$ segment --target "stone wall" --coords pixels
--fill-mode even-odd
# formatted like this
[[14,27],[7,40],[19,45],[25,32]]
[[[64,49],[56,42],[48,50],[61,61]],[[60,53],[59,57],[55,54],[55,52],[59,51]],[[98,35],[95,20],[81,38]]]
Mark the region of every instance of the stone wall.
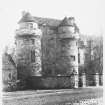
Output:
[[28,78],[27,83],[27,84],[29,87],[27,88],[32,89],[53,89],[68,88],[73,88],[74,86],[74,82],[72,77],[73,77],[73,75],[71,76],[50,76],[36,77],[35,76]]
[[76,44],[76,40],[75,39],[65,38],[63,39],[58,39],[57,42],[58,40],[57,47],[57,52],[58,50],[57,55],[57,59],[56,57],[57,61],[56,64],[57,62],[57,69],[59,69],[61,71],[62,75],[68,75],[72,74],[73,70],[75,70],[78,74],[78,48]]
[[53,33],[54,30],[52,30],[47,27],[46,29],[46,27],[41,30],[43,30],[42,43],[42,66],[43,72],[42,70],[44,76],[45,75],[55,75],[56,73],[56,64],[55,66],[56,62],[56,34]]
[[[70,75],[72,72],[74,68],[78,74],[78,46],[77,41],[74,37],[74,40],[73,38],[69,38],[70,37],[71,37],[68,32],[68,37],[68,38],[63,38],[59,38],[59,35],[61,36],[61,34],[59,34],[55,30],[50,29],[50,27],[41,27],[42,31],[43,30],[42,34],[43,32],[42,41],[42,64],[43,74],[50,75]],[[71,56],[75,56],[74,61],[73,61]],[[64,34],[63,36],[65,36]]]

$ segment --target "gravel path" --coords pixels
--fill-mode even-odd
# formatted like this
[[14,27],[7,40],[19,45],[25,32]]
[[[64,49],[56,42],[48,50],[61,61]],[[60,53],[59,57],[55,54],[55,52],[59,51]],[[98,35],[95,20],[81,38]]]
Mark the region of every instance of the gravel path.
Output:
[[[63,90],[65,89],[61,90],[52,90],[36,91],[16,92],[7,94],[7,93],[4,94],[3,103],[3,105],[80,105],[78,104],[83,105],[99,105],[99,104],[94,104],[100,102],[100,104],[101,105],[102,105],[101,102],[102,104],[103,89],[101,88],[86,88],[84,89],[71,89]],[[90,104],[85,104],[88,103],[89,103],[90,101]],[[95,102],[93,103],[91,104],[91,102]]]

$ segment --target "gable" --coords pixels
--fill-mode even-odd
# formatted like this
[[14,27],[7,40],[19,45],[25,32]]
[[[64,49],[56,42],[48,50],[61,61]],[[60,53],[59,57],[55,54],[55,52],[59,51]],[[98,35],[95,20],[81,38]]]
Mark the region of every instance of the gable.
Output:
[[5,53],[2,58],[2,69],[5,70],[15,70],[16,68],[16,66],[11,56],[12,55],[10,55],[6,53]]

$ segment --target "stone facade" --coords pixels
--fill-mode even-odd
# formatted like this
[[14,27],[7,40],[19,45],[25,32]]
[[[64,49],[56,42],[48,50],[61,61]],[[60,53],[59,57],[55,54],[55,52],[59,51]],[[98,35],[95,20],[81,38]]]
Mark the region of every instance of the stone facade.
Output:
[[[24,14],[19,23],[20,28],[16,30],[16,37],[15,35],[16,43],[16,50],[15,52],[16,60],[19,76],[22,75],[21,78],[24,77],[24,78],[28,76],[49,75],[47,76],[58,75],[66,75],[64,76],[70,75],[75,71],[78,75],[78,55],[79,51],[78,48],[79,30],[75,22],[74,16],[69,18],[65,17],[63,20],[45,19],[41,18],[37,18],[32,16],[28,13],[24,13]],[[32,54],[33,52],[33,56],[32,58]]]
[[[79,31],[79,29],[76,24],[75,21],[74,17],[66,17],[62,20],[51,19],[47,18],[34,17],[29,13],[28,12],[24,12],[22,17],[18,23],[20,28],[16,29],[15,42],[15,49],[13,57],[16,59],[14,61],[16,65],[17,74],[16,78],[20,80],[25,80],[32,77],[39,78],[41,78],[41,80],[46,77],[51,77],[51,81],[53,81],[53,76],[55,79],[59,77],[61,80],[64,76],[65,80],[67,75],[67,81],[70,76],[70,81],[72,81],[75,88],[77,88],[79,79],[78,76],[81,71],[81,73],[85,72],[84,69],[85,64],[88,57],[85,56],[89,49],[87,48],[86,50],[86,46],[84,42],[81,38]],[[44,80],[47,81],[49,80]]]
[[[45,75],[68,75],[72,74],[73,69],[74,71],[75,69],[78,74],[78,42],[79,34],[77,26],[76,26],[74,21],[74,23],[70,22],[72,21],[72,18],[65,18],[61,21],[55,20],[52,21],[56,24],[47,23],[45,20],[46,24],[47,25],[40,25],[40,29],[41,28],[43,32],[42,43],[42,54],[43,70]],[[41,24],[39,20],[38,22],[40,24]],[[74,61],[72,60],[75,59]]]
[[[78,75],[78,42],[79,34],[77,30],[76,32],[76,28],[74,24],[75,24],[74,19],[75,18],[71,19],[73,18],[64,18],[64,19],[60,25],[58,29],[57,40],[59,44],[56,45],[58,45],[57,48],[59,49],[59,53],[58,56],[59,56],[57,64],[58,62],[60,69],[61,70],[63,71],[64,70],[66,71],[61,75],[69,75],[73,73],[75,71]],[[70,22],[73,21],[72,23]]]

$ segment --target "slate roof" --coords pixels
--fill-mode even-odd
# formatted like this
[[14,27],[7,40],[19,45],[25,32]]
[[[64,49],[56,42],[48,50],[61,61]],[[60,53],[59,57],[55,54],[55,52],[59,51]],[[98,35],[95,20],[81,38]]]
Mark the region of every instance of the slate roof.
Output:
[[61,23],[61,20],[48,18],[35,17],[34,18],[35,22],[39,24],[40,25],[44,25],[56,27]]
[[18,23],[27,22],[35,22],[39,24],[40,25],[44,25],[56,27],[57,26],[60,24],[61,20],[54,19],[48,18],[35,17],[31,16],[31,14],[27,12],[28,13],[24,13],[23,17],[20,19]]
[[[35,22],[39,25],[44,25],[52,27],[65,26],[71,26],[71,21],[70,23],[71,19],[74,19],[74,17],[70,17],[68,18],[66,17],[62,20],[55,19],[49,18],[36,17],[30,16],[32,15],[28,12],[25,12],[23,15],[23,16],[18,23],[27,22]],[[78,28],[74,22],[74,25],[77,29],[78,31]]]
[[[72,21],[70,20],[75,18],[73,17],[66,18],[68,17],[66,17],[62,20],[54,19],[48,18],[34,17],[35,22],[39,24],[40,25],[47,25],[45,26],[55,27],[55,29],[60,26],[72,26],[70,21]],[[78,26],[74,23],[73,25],[75,28],[76,32],[79,32],[79,30]]]

